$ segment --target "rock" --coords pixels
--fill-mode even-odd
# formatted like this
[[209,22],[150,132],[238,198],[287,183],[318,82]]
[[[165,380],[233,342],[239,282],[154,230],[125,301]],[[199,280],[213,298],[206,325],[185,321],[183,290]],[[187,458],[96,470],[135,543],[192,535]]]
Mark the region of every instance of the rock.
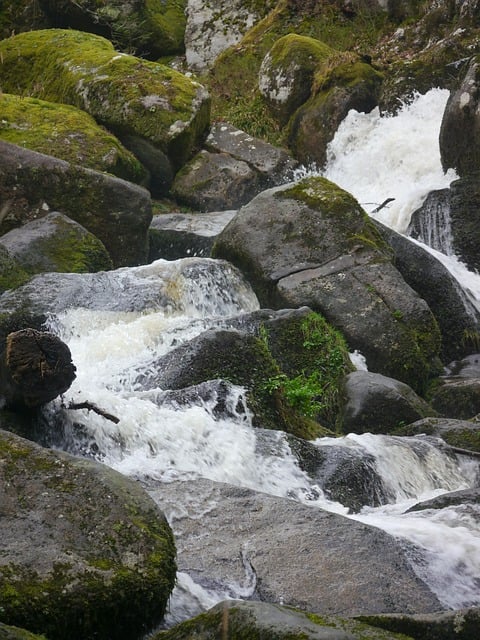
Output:
[[475,640],[480,622],[480,610],[477,606],[473,608],[427,614],[406,615],[402,614],[393,614],[369,616],[361,616],[359,620],[396,633],[406,634],[416,640],[423,640],[427,638],[431,640]]
[[457,377],[441,377],[439,382],[430,395],[430,402],[433,408],[443,417],[465,420],[470,419],[480,413],[480,378],[468,378],[464,379]]
[[417,391],[422,391],[427,380],[438,372],[439,331],[432,314],[425,302],[408,286],[390,261],[388,247],[354,198],[323,178],[309,178],[296,183],[265,191],[242,208],[217,238],[211,255],[224,258],[242,270],[254,289],[262,306],[278,308],[307,306],[323,315],[327,321],[344,335],[351,350],[358,349],[366,358],[370,370],[401,380]]
[[165,154],[176,171],[191,157],[209,123],[210,101],[206,91],[201,85],[166,66],[116,52],[110,42],[99,36],[72,30],[50,29],[21,34],[0,42],[0,52],[3,62],[0,68],[0,82],[4,91],[15,93],[27,93],[32,97],[71,104],[84,110],[115,134],[137,136]]
[[[401,234],[397,233],[374,220],[374,224],[394,251],[393,263],[408,284],[426,301],[436,320],[442,336],[441,354],[442,362],[446,363],[469,353],[473,347],[471,337],[477,335],[480,327],[480,319],[479,312],[473,305],[458,282],[441,262],[430,253]],[[412,226],[417,229],[420,225],[419,218],[422,210],[418,210],[412,219]],[[430,234],[428,238],[420,238],[435,248],[435,244]],[[431,230],[436,227],[428,225]]]
[[45,640],[44,635],[40,636],[36,634],[33,634],[23,629],[0,623],[0,637],[4,640]]
[[292,451],[298,461],[299,467],[308,474],[312,481],[322,489],[329,500],[338,502],[349,509],[349,513],[357,513],[365,506],[375,507],[394,501],[395,497],[390,494],[384,484],[376,468],[374,457],[366,452],[339,445],[323,445],[321,440],[314,444],[306,441],[289,436],[288,441]]
[[[279,640],[291,640],[296,637],[305,640],[353,640],[360,638],[367,640],[402,640],[397,634],[385,632],[360,622],[342,618],[312,614],[271,603],[234,600],[227,600],[216,605],[208,611],[189,621],[181,623],[170,630],[153,637],[153,640],[190,640],[192,634],[199,640],[209,640],[214,637],[228,637],[257,639],[268,638]],[[403,640],[408,640],[406,636],[402,636]]]
[[60,26],[73,29],[80,29],[110,38],[121,50],[129,52],[133,50],[138,54],[153,59],[183,51],[183,38],[185,30],[185,8],[188,0],[162,0],[162,2],[151,2],[147,0],[115,0],[106,4],[94,4],[89,0],[77,0],[73,3],[68,0],[39,0],[39,5],[51,22],[51,26]]
[[446,368],[447,376],[457,376],[461,378],[480,378],[480,354],[476,353],[477,354],[471,354],[458,361],[451,362]]
[[236,128],[225,122],[213,123],[205,143],[205,148],[209,151],[216,153],[226,153],[236,159],[246,163],[259,174],[259,182],[263,189],[272,186],[280,185],[292,179],[294,170],[298,167],[298,162],[284,150],[274,146],[258,138],[249,135],[245,132]]
[[[289,406],[281,386],[275,382],[282,373],[269,351],[264,341],[236,330],[210,329],[189,341],[172,350],[154,362],[149,362],[144,372],[139,371],[135,383],[142,391],[159,387],[165,389],[178,389],[193,386],[209,380],[223,379],[246,388],[247,405],[252,414],[252,424],[265,428],[280,429],[307,439],[318,437],[322,431],[320,425],[299,415]],[[232,360],[232,352],[236,356]]]
[[457,91],[452,92],[446,106],[442,121],[439,140],[442,164],[445,171],[450,168],[454,168],[461,178],[480,171],[480,132],[479,97],[480,65],[474,57],[468,68],[466,75]]
[[224,153],[213,153],[202,150],[178,172],[172,186],[171,193],[178,202],[203,212],[234,209],[251,200],[261,189],[258,174],[246,163]]
[[143,183],[146,179],[146,171],[132,153],[122,146],[118,139],[97,124],[93,118],[83,111],[72,106],[48,102],[23,96],[22,97],[3,93],[0,97],[0,108],[2,116],[0,123],[0,139],[42,153],[47,154],[90,169],[107,172],[134,183]]
[[326,71],[317,75],[315,81],[318,90],[295,113],[289,122],[288,145],[296,159],[305,164],[314,164],[320,167],[325,166],[327,145],[332,140],[339,125],[351,109],[368,113],[378,104],[379,92],[382,80],[381,75],[368,64],[359,60],[338,65]]
[[171,164],[166,154],[161,150],[155,147],[148,141],[137,135],[125,135],[119,134],[123,142],[131,151],[142,164],[148,175],[147,179],[144,186],[147,186],[151,192],[153,197],[161,197],[168,193],[173,181],[173,172]]
[[35,273],[56,271],[80,273],[85,272],[94,272],[113,268],[110,257],[101,241],[79,224],[58,212],[52,212],[40,218],[32,221],[1,236],[0,243],[18,262],[25,271],[31,274]]
[[409,424],[427,416],[436,416],[436,411],[407,385],[391,378],[381,375],[365,371],[354,371],[346,377],[344,387],[345,399],[343,413],[339,419],[339,427],[343,433],[388,433],[404,424]]
[[450,208],[452,239],[453,250],[456,256],[471,270],[476,271],[480,270],[480,260],[477,249],[480,239],[477,221],[477,214],[480,203],[480,172],[452,182],[450,186]]
[[147,234],[152,215],[150,194],[142,187],[108,175],[73,165],[53,157],[37,153],[0,140],[0,206],[3,216],[0,226],[0,233],[5,233],[52,210],[58,211],[79,223],[103,242],[115,266],[134,265],[145,261],[147,254]]
[[480,488],[474,488],[450,492],[418,503],[411,507],[406,511],[407,513],[417,511],[421,511],[427,509],[444,509],[452,506],[469,505],[476,505],[480,504]]
[[14,623],[34,632],[45,633],[50,640],[59,640],[68,636],[74,640],[91,637],[107,640],[139,639],[162,619],[175,579],[175,549],[171,530],[164,516],[138,485],[103,465],[46,449],[12,434],[0,431],[1,468],[0,530],[2,542],[0,565],[1,620],[6,624]]
[[2,390],[0,398],[0,404],[9,408],[36,408],[49,402],[68,389],[75,378],[76,367],[72,363],[70,350],[66,344],[53,334],[48,332],[41,332],[32,328],[28,328],[7,334],[5,347],[0,364],[0,379],[2,383]]
[[272,112],[282,125],[286,124],[295,111],[310,97],[315,71],[319,67],[335,54],[334,50],[322,42],[316,39],[291,33],[278,39],[264,58],[260,67],[258,84],[260,93],[264,98]]
[[209,257],[216,237],[236,213],[236,209],[227,211],[213,212],[204,214],[198,213],[189,214],[183,213],[160,214],[153,217],[149,232],[149,262],[162,258],[168,260],[174,260],[185,257]]
[[480,452],[480,427],[477,422],[456,419],[442,418],[427,418],[397,430],[400,435],[412,435],[423,434],[436,436],[442,438],[448,445],[476,452]]
[[[175,482],[159,485],[150,482],[147,490],[169,516],[175,533],[178,552],[178,570],[186,572],[203,587],[225,591],[229,585],[236,584],[252,599],[275,603],[282,601],[287,605],[328,615],[352,615],[389,612],[414,613],[437,611],[442,608],[430,591],[414,574],[403,547],[392,537],[380,530],[323,510],[287,499],[199,479],[189,482]],[[177,506],[186,496],[191,510],[188,517]],[[201,536],[197,521],[201,514]]]
[[0,294],[9,289],[13,289],[25,283],[30,277],[17,261],[0,242]]
[[271,0],[266,2],[258,3],[242,0],[188,0],[186,10],[185,49],[185,55],[188,68],[198,73],[204,72],[210,68],[218,56],[225,50],[239,41],[247,30],[267,14],[267,13],[276,3]]

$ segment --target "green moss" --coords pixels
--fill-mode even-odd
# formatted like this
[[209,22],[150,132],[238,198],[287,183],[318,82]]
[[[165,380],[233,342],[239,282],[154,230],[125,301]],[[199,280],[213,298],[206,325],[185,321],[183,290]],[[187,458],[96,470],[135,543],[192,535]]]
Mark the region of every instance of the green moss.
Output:
[[80,273],[88,273],[113,269],[112,261],[109,255],[101,241],[93,235],[89,233],[80,233],[73,230],[62,236],[60,242],[58,237],[44,238],[39,241],[39,249],[55,266],[57,271],[61,272]]
[[285,143],[285,139],[278,130],[278,124],[272,119],[267,110],[263,119],[258,109],[254,121],[255,132],[249,128],[248,117],[250,106],[258,96],[257,86],[259,69],[264,57],[279,39],[290,34],[312,38],[338,51],[351,51],[361,53],[371,50],[373,45],[391,27],[386,12],[366,8],[358,10],[354,18],[347,18],[331,3],[317,3],[314,12],[310,6],[303,11],[301,6],[293,10],[287,0],[281,0],[267,16],[252,27],[238,44],[231,47],[218,58],[210,75],[203,80],[211,89],[214,100],[212,108],[212,117],[225,120],[253,135],[258,135],[258,131],[264,131],[261,136],[274,144]]
[[200,85],[169,67],[116,52],[111,43],[102,37],[73,30],[51,29],[21,34],[0,42],[0,53],[3,62],[0,66],[0,82],[4,91],[73,105],[83,109],[116,134],[135,134],[149,139],[167,154],[178,168],[191,154],[194,147],[208,124],[210,104],[203,96]]
[[354,369],[349,357],[346,343],[340,332],[330,326],[320,314],[312,312],[304,317],[290,322],[284,326],[270,326],[262,325],[260,333],[280,366],[283,373],[265,381],[265,387],[271,392],[281,389],[291,407],[307,418],[313,418],[319,423],[334,430],[340,403],[340,389],[344,376]]
[[6,250],[0,245],[0,294],[7,290],[17,288],[26,282],[31,277]]
[[0,139],[42,153],[54,156],[72,163],[96,170],[109,172],[121,178],[136,182],[142,181],[146,174],[138,160],[128,151],[121,144],[114,136],[96,123],[94,119],[83,111],[71,106],[3,93],[0,97]]

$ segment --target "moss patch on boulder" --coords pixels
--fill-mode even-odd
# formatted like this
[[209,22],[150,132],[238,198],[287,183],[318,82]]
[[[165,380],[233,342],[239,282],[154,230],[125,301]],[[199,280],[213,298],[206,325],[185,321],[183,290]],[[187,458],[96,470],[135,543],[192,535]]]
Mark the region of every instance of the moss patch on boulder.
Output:
[[86,113],[72,106],[3,93],[0,97],[0,138],[8,142],[42,153],[49,154],[75,164],[100,171],[105,171],[127,180],[139,183],[146,179],[146,173],[139,161],[109,132],[98,125],[94,119]]
[[175,579],[175,548],[171,530],[164,516],[136,483],[101,465],[46,449],[12,434],[0,431],[0,476],[4,489],[0,527],[2,536],[2,554],[0,558],[0,621],[45,634],[50,640],[96,638],[107,640],[129,640],[141,637],[162,619]]
[[23,269],[15,258],[2,246],[0,246],[0,294],[9,289],[14,289],[23,284],[29,279],[30,275]]
[[109,41],[99,36],[74,30],[50,29],[21,34],[0,42],[0,53],[3,62],[0,66],[0,83],[4,91],[72,105],[84,110],[117,135],[135,135],[148,140],[168,156],[174,167],[179,168],[191,155],[209,123],[210,101],[207,93],[201,85],[169,67],[116,52]]

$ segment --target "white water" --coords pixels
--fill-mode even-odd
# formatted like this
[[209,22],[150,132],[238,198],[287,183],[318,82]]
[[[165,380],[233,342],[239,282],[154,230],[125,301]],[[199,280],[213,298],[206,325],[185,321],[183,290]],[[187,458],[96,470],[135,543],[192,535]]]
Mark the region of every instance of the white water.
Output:
[[[158,301],[142,311],[98,311],[71,308],[52,320],[55,330],[69,343],[78,376],[64,401],[88,400],[120,418],[118,425],[90,412],[64,410],[71,429],[70,442],[77,438],[73,421],[83,424],[82,449],[89,452],[93,443],[105,463],[126,474],[163,481],[202,477],[289,498],[347,515],[346,507],[326,500],[321,492],[299,468],[281,432],[276,434],[276,453],[262,454],[257,450],[257,436],[248,414],[234,411],[244,391],[232,385],[229,398],[233,419],[216,419],[208,400],[187,407],[165,403],[162,389],[140,392],[135,381],[138,369],[146,370],[156,357],[205,330],[211,319],[256,309],[259,305],[247,287],[238,284],[225,296],[229,277],[178,283],[170,274],[185,261],[169,263],[158,262],[136,271],[160,279],[170,277],[175,284],[168,287],[170,302],[164,309]],[[478,511],[461,506],[435,511],[403,513],[413,503],[449,491],[473,486],[478,465],[456,462],[427,440],[415,439],[409,441],[368,434],[360,436],[351,435],[340,439],[318,441],[319,446],[333,444],[359,448],[375,456],[378,470],[396,499],[395,503],[350,516],[417,544],[420,551],[412,560],[418,574],[425,579],[445,606],[454,608],[480,603],[480,537]],[[430,190],[447,186],[453,176],[442,175],[437,140],[446,92],[434,91],[403,110],[396,118],[383,119],[377,114],[349,114],[331,146],[326,176],[352,192],[360,202],[380,203],[388,197],[396,198],[390,207],[381,211],[383,221],[399,230],[406,228],[410,215]],[[173,603],[172,621],[185,617],[227,595],[203,590],[183,573]],[[472,276],[473,297],[480,287]],[[360,354],[354,354],[359,366],[365,367]]]

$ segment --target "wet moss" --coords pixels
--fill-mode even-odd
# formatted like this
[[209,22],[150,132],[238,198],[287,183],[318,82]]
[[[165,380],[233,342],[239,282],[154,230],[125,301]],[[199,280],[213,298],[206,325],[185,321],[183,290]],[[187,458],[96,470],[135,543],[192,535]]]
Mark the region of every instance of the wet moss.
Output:
[[100,36],[72,30],[50,29],[21,34],[0,42],[0,53],[3,62],[0,68],[0,82],[4,91],[51,101],[70,104],[86,111],[115,134],[134,134],[150,140],[169,156],[177,168],[189,157],[209,122],[210,104],[201,85],[174,70],[159,64],[116,52],[110,42]]
[[124,179],[139,183],[146,178],[146,173],[139,161],[111,134],[96,123],[94,119],[83,111],[71,106],[3,93],[0,97],[0,139],[44,154],[51,155],[75,164],[100,171],[106,171]]

